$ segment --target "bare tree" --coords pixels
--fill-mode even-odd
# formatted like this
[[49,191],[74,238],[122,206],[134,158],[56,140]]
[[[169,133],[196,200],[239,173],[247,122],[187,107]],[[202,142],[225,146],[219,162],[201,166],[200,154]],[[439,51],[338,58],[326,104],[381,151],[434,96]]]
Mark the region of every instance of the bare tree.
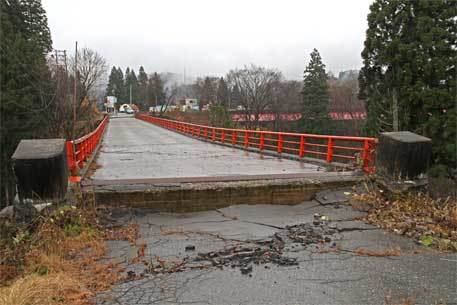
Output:
[[[97,106],[93,103],[97,96],[97,90],[101,82],[105,80],[108,68],[106,61],[103,56],[91,49],[87,48],[83,48],[82,50],[78,51],[77,58],[74,55],[70,57],[69,66],[72,72],[71,83],[75,82],[74,81],[75,74],[77,78],[77,100],[76,111],[78,120],[89,122],[89,126],[92,130],[97,119],[94,110]],[[77,134],[79,129],[83,129],[77,124],[75,127]]]
[[[88,97],[96,93],[95,90],[99,82],[104,79],[107,72],[108,68],[105,58],[95,51],[91,49],[87,48],[83,48],[77,55],[77,65],[76,69],[78,73],[78,79],[80,83],[82,90],[79,95],[83,98],[87,96]],[[74,75],[75,63],[75,56],[73,55],[70,59],[70,66]]]
[[[349,78],[336,81],[330,81],[329,85],[330,101],[330,111],[338,115],[343,116],[339,121],[340,126],[339,126],[338,130],[340,134],[349,134],[354,135],[361,134],[363,126],[365,122],[364,117],[365,111],[366,113],[364,102],[357,97],[358,89],[359,91],[357,78]],[[344,116],[347,117],[343,119]]]
[[266,110],[271,104],[273,100],[273,96],[275,89],[283,78],[282,73],[274,69],[269,69],[258,66],[253,65],[249,66],[246,66],[242,69],[236,69],[229,72],[227,76],[227,80],[232,88],[237,87],[239,91],[239,97],[241,106],[243,106],[246,116],[246,123],[249,128],[254,129],[259,126],[259,122],[260,114]]
[[276,131],[284,131],[285,127],[286,127],[280,115],[291,113],[295,113],[300,112],[302,99],[301,94],[302,86],[301,82],[291,80],[278,82],[274,87],[272,97],[272,102],[269,108],[271,112],[275,115],[275,119],[273,129]]

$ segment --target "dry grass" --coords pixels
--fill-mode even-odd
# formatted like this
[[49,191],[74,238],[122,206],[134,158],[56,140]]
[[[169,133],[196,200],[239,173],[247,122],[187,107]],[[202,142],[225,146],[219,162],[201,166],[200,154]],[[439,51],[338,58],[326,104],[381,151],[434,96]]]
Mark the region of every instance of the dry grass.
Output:
[[137,240],[139,236],[139,231],[138,224],[137,224],[132,223],[125,226],[118,228],[110,230],[105,230],[105,238],[109,240],[126,240],[130,242],[130,244],[135,245]]
[[3,305],[46,305],[61,304],[65,301],[81,299],[80,295],[82,292],[77,282],[70,277],[65,273],[57,273],[52,276],[41,276],[34,274],[26,276],[17,280],[10,286],[0,289],[0,303]]
[[[99,227],[92,211],[85,209],[70,208],[66,207],[46,218],[40,219],[28,232],[22,229],[15,231],[12,239],[5,240],[2,237],[2,255],[0,263],[0,271],[7,273],[0,278],[4,280],[0,284],[0,304],[8,305],[61,304],[75,305],[90,304],[90,298],[98,292],[106,290],[121,279],[120,273],[122,269],[117,265],[99,262],[105,256],[106,250],[104,240],[111,235],[117,235],[118,239],[125,238],[132,242],[134,238],[138,236],[137,229],[124,229],[124,233],[116,234],[114,230],[109,234],[105,234],[103,228]],[[131,232],[127,239],[125,232]]]

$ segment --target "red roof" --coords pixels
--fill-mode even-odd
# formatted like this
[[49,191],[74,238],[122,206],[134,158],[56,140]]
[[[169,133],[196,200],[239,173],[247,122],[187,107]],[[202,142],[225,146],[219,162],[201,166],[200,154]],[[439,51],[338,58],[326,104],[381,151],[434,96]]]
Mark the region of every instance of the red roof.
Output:
[[[366,118],[366,112],[329,112],[331,119],[336,120],[360,120]],[[280,121],[295,121],[300,120],[302,116],[301,113],[286,113],[284,114],[280,114]],[[276,120],[276,115],[273,113],[263,113],[259,115],[259,122],[270,122]],[[243,122],[248,121],[248,114],[232,114],[232,121]],[[249,121],[255,121],[255,116],[251,113]]]

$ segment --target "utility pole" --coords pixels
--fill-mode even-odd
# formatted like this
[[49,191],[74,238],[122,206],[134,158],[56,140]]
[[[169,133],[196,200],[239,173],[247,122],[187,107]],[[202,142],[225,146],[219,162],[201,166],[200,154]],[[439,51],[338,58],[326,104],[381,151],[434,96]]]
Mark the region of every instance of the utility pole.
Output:
[[129,98],[130,104],[132,104],[132,84],[130,84],[129,89],[130,87],[130,91]]
[[78,73],[77,69],[78,51],[78,43],[76,40],[75,47],[75,62],[74,69],[75,73],[74,78],[74,88],[73,111],[73,138],[74,140],[76,136],[75,132],[76,124],[76,113],[77,93],[77,85]]
[[157,94],[155,91],[155,110],[153,111],[157,111]]

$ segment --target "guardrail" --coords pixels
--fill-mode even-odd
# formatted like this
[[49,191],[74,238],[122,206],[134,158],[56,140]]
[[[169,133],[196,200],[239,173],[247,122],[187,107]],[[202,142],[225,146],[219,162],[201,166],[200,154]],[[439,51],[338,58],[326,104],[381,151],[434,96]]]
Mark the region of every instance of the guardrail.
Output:
[[105,128],[109,121],[109,116],[105,116],[105,117],[95,130],[88,134],[80,138],[74,140],[70,140],[66,141],[67,155],[67,162],[72,176],[77,176],[80,169],[84,168],[84,163],[89,159],[99,143],[103,135]]
[[223,128],[200,125],[154,117],[142,114],[138,114],[135,118],[148,122],[182,133],[195,137],[229,145],[247,148],[255,148],[261,151],[272,151],[280,154],[285,153],[297,156],[300,158],[309,157],[325,160],[328,163],[337,162],[346,163],[350,163],[362,168],[365,172],[370,173],[374,172],[375,152],[377,142],[376,138],[362,137],[338,136],[294,133],[263,131]]

